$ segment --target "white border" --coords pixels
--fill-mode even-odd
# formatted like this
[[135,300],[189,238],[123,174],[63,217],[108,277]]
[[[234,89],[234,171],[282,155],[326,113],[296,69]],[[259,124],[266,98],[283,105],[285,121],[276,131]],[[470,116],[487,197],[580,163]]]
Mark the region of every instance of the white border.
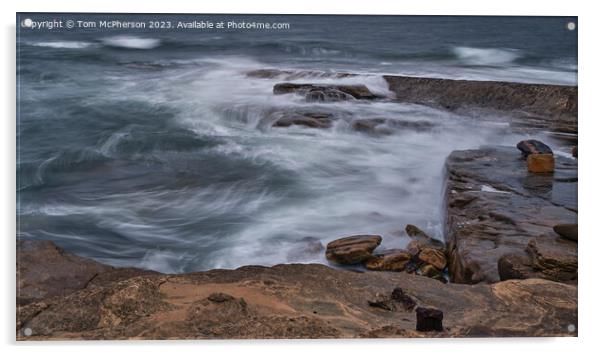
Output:
[[[351,1],[302,0],[292,1],[246,0],[229,1],[223,0],[209,1],[176,0],[152,1],[103,0],[96,2],[65,0],[43,1],[22,0],[15,3],[2,2],[2,64],[4,82],[1,88],[4,113],[2,120],[2,172],[0,176],[2,184],[2,235],[4,256],[2,260],[4,287],[0,294],[2,298],[2,315],[0,332],[4,349],[13,352],[79,353],[83,350],[92,353],[103,353],[108,350],[133,350],[163,354],[167,351],[198,352],[225,350],[243,350],[248,353],[295,353],[319,351],[354,353],[381,352],[414,352],[507,353],[517,350],[551,353],[566,353],[595,348],[600,339],[600,294],[598,285],[601,271],[600,255],[602,234],[600,221],[602,148],[596,142],[600,140],[602,115],[601,100],[600,51],[602,14],[596,10],[595,2],[560,1],[554,0],[530,2],[523,0],[479,1],[462,0],[446,1],[427,0],[415,1],[372,0],[355,3]],[[87,12],[224,13],[349,14],[458,15],[536,15],[579,16],[579,81],[580,178],[579,182],[581,245],[579,252],[580,267],[579,302],[579,338],[545,339],[518,338],[514,339],[371,340],[267,341],[217,341],[64,343],[26,344],[14,342],[14,322],[15,277],[14,272],[15,194],[15,16],[16,12]]]

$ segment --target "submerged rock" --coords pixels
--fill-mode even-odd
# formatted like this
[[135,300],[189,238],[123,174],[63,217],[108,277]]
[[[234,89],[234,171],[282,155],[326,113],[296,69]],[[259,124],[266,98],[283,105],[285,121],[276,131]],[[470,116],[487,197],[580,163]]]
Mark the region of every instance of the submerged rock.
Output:
[[408,121],[385,118],[368,118],[364,119],[360,119],[354,120],[351,124],[352,128],[357,131],[369,134],[382,135],[388,135],[393,133],[397,130],[410,130],[419,132],[431,130],[435,125],[428,121]]
[[373,93],[364,85],[330,85],[308,84],[282,83],[274,85],[273,92],[275,95],[294,93],[304,96],[308,102],[331,102],[351,99],[364,100],[375,100],[373,99],[383,98]]
[[341,264],[356,264],[371,258],[373,250],[382,242],[381,236],[375,235],[356,235],[338,239],[327,244],[326,257],[330,262]]
[[330,128],[332,125],[333,115],[328,113],[310,113],[312,112],[297,113],[291,112],[290,114],[285,114],[280,118],[275,121],[272,126],[275,127],[288,127],[292,125],[300,125],[312,128]]
[[437,309],[431,308],[418,307],[416,310],[416,330],[424,332],[425,331],[443,331],[443,327],[442,323],[443,317],[443,312]]

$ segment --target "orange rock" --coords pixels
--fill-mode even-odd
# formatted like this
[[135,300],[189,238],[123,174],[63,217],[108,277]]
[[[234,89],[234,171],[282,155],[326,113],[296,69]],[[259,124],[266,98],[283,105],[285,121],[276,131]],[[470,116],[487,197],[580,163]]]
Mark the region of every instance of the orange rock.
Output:
[[536,173],[550,173],[554,172],[555,162],[553,154],[531,154],[527,156],[527,165],[529,172]]
[[378,271],[395,271],[399,272],[404,270],[407,263],[412,259],[412,255],[408,252],[401,250],[386,254],[378,255],[364,262],[364,266],[369,270]]
[[420,252],[419,256],[418,256],[420,260],[431,265],[440,270],[442,270],[447,266],[447,260],[445,254],[441,250],[432,248],[423,248]]

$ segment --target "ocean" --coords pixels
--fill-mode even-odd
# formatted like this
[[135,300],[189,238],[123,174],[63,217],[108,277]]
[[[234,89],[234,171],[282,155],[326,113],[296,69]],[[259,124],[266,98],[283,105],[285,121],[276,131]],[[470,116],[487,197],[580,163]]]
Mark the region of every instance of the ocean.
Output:
[[[287,23],[287,29],[143,29],[60,28],[49,30],[17,29],[17,198],[18,238],[51,240],[71,252],[116,266],[132,266],[172,273],[284,263],[326,263],[323,252],[305,252],[308,240],[326,243],[340,237],[357,234],[382,234],[382,248],[403,248],[409,240],[404,231],[405,224],[415,224],[435,237],[442,238],[442,193],[445,159],[452,150],[476,148],[484,144],[513,146],[525,137],[500,119],[480,119],[430,107],[382,101],[372,102],[308,103],[297,95],[272,95],[273,85],[285,81],[321,83],[363,84],[376,93],[391,97],[382,74],[460,79],[577,85],[577,31],[566,27],[577,18],[550,17],[333,16],[43,14],[19,14],[17,24],[26,18],[140,21],[184,21]],[[293,109],[323,110],[340,118],[329,130],[297,126],[274,128],[268,119],[273,113]],[[375,136],[355,131],[349,123],[362,118],[385,118],[432,122],[432,129]],[[292,79],[249,77],[247,72],[260,69],[279,69],[291,72],[320,71],[326,74]],[[360,75],[335,77],[336,71]],[[553,148],[558,142],[546,140]]]

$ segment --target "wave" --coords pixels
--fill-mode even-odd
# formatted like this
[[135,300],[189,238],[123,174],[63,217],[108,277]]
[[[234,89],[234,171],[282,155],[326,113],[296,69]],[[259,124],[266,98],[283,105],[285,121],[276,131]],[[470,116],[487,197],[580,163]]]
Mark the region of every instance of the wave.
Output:
[[462,61],[471,65],[498,65],[511,63],[521,57],[520,51],[513,49],[481,48],[468,47],[453,47],[453,53]]
[[113,47],[133,49],[153,49],[161,45],[161,40],[154,38],[144,38],[132,36],[117,36],[113,37],[108,37],[101,40],[104,45]]
[[45,47],[59,49],[81,49],[91,47],[95,45],[95,43],[82,41],[53,41],[49,42],[31,42],[25,43],[32,46]]

